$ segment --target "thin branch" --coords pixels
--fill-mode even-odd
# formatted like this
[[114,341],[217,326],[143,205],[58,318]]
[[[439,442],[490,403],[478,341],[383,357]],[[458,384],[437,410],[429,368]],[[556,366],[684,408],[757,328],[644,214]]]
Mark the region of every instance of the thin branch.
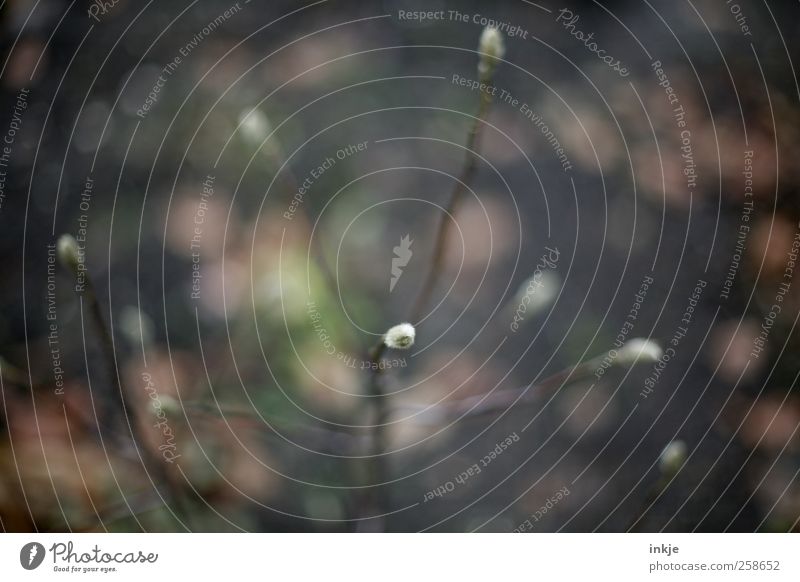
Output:
[[[178,486],[171,478],[163,463],[146,445],[146,440],[141,433],[141,420],[136,408],[130,401],[121,379],[111,334],[103,316],[102,308],[99,302],[91,276],[87,270],[83,270],[83,286],[82,297],[86,299],[89,307],[91,322],[98,337],[104,360],[112,379],[110,394],[110,400],[103,405],[98,423],[101,439],[104,432],[107,436],[109,431],[103,431],[103,426],[114,427],[121,412],[129,427],[127,434],[139,454],[140,459],[146,472],[154,474],[156,482],[162,484],[166,489],[180,520],[188,520],[190,516],[185,506],[182,492]],[[75,239],[65,234],[59,241],[59,252],[62,263],[77,277],[78,273],[78,248]],[[127,444],[120,440],[120,432],[113,430],[109,432],[118,448],[122,449]]]
[[435,418],[430,420],[433,425],[455,418],[473,418],[488,414],[506,411],[513,406],[529,405],[539,401],[543,395],[553,392],[561,386],[565,386],[586,379],[595,367],[596,361],[591,360],[572,368],[561,371],[535,384],[529,384],[516,388],[497,390],[487,395],[478,395],[439,404],[432,413]]
[[466,148],[466,156],[463,167],[458,179],[455,183],[444,212],[440,216],[434,248],[429,268],[421,288],[416,298],[411,311],[411,322],[415,324],[419,321],[435,287],[436,280],[441,270],[448,238],[451,226],[451,220],[462,201],[468,185],[472,180],[477,169],[477,151],[482,133],[485,119],[488,114],[493,98],[486,92],[481,92],[478,112],[469,131]]
[[[387,445],[386,423],[389,417],[389,409],[387,404],[382,382],[382,371],[379,365],[371,365],[367,385],[367,393],[370,397],[366,403],[371,412],[371,421],[369,433],[369,456],[367,460],[367,481],[374,485],[369,488],[363,489],[361,493],[360,512],[362,517],[379,516],[386,513],[389,501],[387,493],[383,484],[387,482],[389,474],[385,456]],[[367,352],[367,357],[371,364],[378,364],[386,350],[386,345],[382,341]],[[384,531],[385,526],[383,517],[374,517],[374,519],[358,523],[360,528],[369,528],[373,531]]]
[[[477,152],[485,120],[493,100],[489,92],[481,92],[478,110],[468,134],[464,164],[452,191],[445,209],[440,218],[429,269],[412,307],[410,320],[413,324],[420,319],[423,311],[429,302],[441,270],[450,230],[450,219],[456,212],[464,197],[465,193],[477,170]],[[386,458],[387,438],[386,424],[390,417],[391,412],[388,406],[382,383],[383,371],[379,365],[373,365],[369,375],[367,390],[373,420],[370,437],[371,445],[368,474],[371,482],[376,484],[362,510],[368,514],[383,515],[388,511],[389,500],[385,486],[376,485],[389,482],[389,471]],[[382,340],[368,352],[369,361],[373,364],[379,364],[386,348]],[[371,526],[382,531],[384,527],[383,519],[372,520]]]

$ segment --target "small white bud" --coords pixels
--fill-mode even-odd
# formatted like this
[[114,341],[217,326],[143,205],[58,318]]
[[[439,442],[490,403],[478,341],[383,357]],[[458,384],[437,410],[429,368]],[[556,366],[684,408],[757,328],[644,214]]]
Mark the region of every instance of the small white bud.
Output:
[[130,305],[123,308],[120,314],[119,321],[119,326],[120,330],[130,343],[132,345],[138,345],[143,343],[146,348],[152,345],[154,338],[154,325],[151,319],[146,313],[142,312],[135,306]]
[[624,366],[632,366],[638,362],[647,363],[655,363],[663,356],[663,350],[655,341],[642,338],[634,338],[625,343],[618,352],[615,363]]
[[159,416],[159,411],[163,411],[163,413],[171,415],[180,415],[183,411],[183,407],[180,401],[173,397],[165,394],[166,395],[160,395],[157,400],[151,400],[152,412],[154,415]]
[[561,280],[559,276],[556,272],[549,270],[545,270],[536,273],[519,287],[514,300],[516,303],[515,307],[518,311],[535,313],[548,306],[555,300],[561,287]]
[[686,444],[683,441],[677,440],[669,443],[662,452],[659,459],[659,467],[663,475],[673,475],[677,473],[686,460],[687,452]]
[[410,323],[402,323],[391,328],[384,334],[384,342],[387,347],[394,349],[408,349],[414,344],[415,338],[415,328]]
[[502,59],[505,54],[505,46],[502,33],[496,28],[492,26],[486,26],[481,35],[478,48],[480,55],[478,70],[481,80],[485,81],[491,78],[493,72],[498,63],[498,59]]
[[76,240],[71,234],[64,234],[57,240],[57,253],[59,260],[64,267],[77,275],[79,263],[79,248]]
[[239,116],[239,121],[241,134],[248,142],[259,144],[264,140],[271,130],[271,125],[265,113],[259,109],[244,110]]

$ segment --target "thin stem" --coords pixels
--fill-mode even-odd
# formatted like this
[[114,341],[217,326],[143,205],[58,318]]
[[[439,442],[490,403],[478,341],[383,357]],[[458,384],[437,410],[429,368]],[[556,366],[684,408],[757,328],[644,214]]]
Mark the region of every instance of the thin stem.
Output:
[[[429,269],[411,310],[411,322],[416,323],[421,317],[423,311],[429,302],[442,266],[450,229],[450,218],[454,215],[463,199],[465,193],[477,170],[477,152],[484,123],[492,102],[491,95],[482,91],[478,111],[468,133],[464,165],[454,186],[444,212],[440,218]],[[368,471],[370,482],[377,484],[389,482],[388,464],[386,460],[387,436],[386,424],[390,416],[390,410],[387,403],[387,397],[383,390],[380,360],[385,352],[386,347],[382,340],[369,351],[368,358],[372,364],[367,389],[373,421],[370,433],[371,444]],[[382,515],[387,512],[389,499],[385,487],[376,485],[371,492],[362,511]],[[372,526],[382,531],[384,525],[383,518],[376,518]]]
[[434,289],[436,281],[441,269],[451,224],[451,218],[457,210],[477,169],[477,150],[484,126],[483,122],[488,113],[492,100],[492,96],[485,92],[481,92],[481,96],[478,113],[473,122],[468,135],[464,165],[458,179],[455,183],[444,212],[440,216],[434,248],[429,269],[411,310],[411,321],[414,325],[419,321]]
[[[369,351],[368,357],[371,364],[369,373],[370,379],[368,383],[369,406],[372,410],[372,419],[369,438],[370,448],[368,462],[368,481],[374,486],[366,490],[364,511],[368,515],[382,516],[387,511],[389,499],[384,485],[388,480],[389,473],[385,455],[387,444],[387,436],[386,423],[389,417],[389,409],[383,388],[381,367],[378,365],[386,349],[385,343],[381,342]],[[384,531],[384,517],[376,517],[371,523],[372,528],[378,531]]]
[[114,426],[119,411],[122,411],[133,427],[135,420],[135,414],[124,392],[119,374],[112,338],[103,318],[102,309],[99,302],[91,278],[86,274],[83,296],[88,302],[91,320],[97,334],[104,359],[111,375],[111,381],[110,399],[103,404],[101,415],[102,421],[109,426]]
[[437,411],[441,412],[449,419],[457,417],[474,417],[507,410],[514,405],[527,405],[539,400],[544,395],[571,384],[586,380],[594,375],[606,355],[604,354],[556,373],[535,384],[531,383],[520,387],[507,389],[497,390],[487,395],[477,395],[442,403],[437,406]]
[[[497,390],[487,395],[477,395],[465,398],[437,404],[435,420],[430,421],[439,425],[443,418],[448,421],[455,418],[472,418],[484,415],[508,410],[512,406],[521,406],[528,405],[540,400],[542,396],[555,390],[560,386],[565,386],[585,379],[594,368],[594,361],[588,361],[574,368],[561,371],[547,378],[536,384],[528,384],[517,388]],[[426,409],[413,407],[412,411],[421,412]]]
[[[156,481],[165,486],[178,514],[180,520],[189,520],[189,513],[184,506],[180,490],[170,477],[164,465],[145,444],[146,440],[141,433],[140,416],[130,402],[120,377],[112,338],[108,327],[105,322],[100,304],[90,275],[86,270],[83,296],[88,302],[92,324],[98,335],[103,357],[112,377],[112,386],[109,400],[103,407],[99,421],[99,426],[113,427],[120,412],[127,422],[130,430],[129,435],[139,454],[146,472],[155,474]],[[117,446],[123,446],[120,441]],[[117,437],[112,431],[112,436]]]

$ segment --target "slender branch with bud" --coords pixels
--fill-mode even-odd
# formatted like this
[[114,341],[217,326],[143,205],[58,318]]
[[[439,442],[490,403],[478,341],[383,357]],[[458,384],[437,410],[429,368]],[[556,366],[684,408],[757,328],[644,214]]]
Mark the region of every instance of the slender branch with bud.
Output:
[[129,401],[120,377],[111,334],[105,322],[100,304],[89,272],[80,262],[80,249],[73,235],[63,234],[57,242],[57,255],[61,265],[75,277],[80,277],[83,289],[82,297],[87,301],[93,326],[98,337],[103,356],[111,378],[111,385],[108,390],[106,404],[97,420],[101,440],[104,434],[110,436],[117,447],[122,448],[127,444],[121,437],[122,433],[114,429],[120,416],[125,419],[128,429],[128,434],[139,454],[146,472],[155,476],[157,483],[152,484],[157,487],[159,483],[166,489],[180,520],[189,520],[190,513],[183,506],[184,498],[176,484],[171,479],[162,461],[155,456],[145,444],[146,440],[141,433],[140,419],[135,407]]
[[683,467],[687,459],[687,447],[685,442],[681,440],[672,440],[662,451],[658,460],[659,477],[649,490],[639,509],[626,529],[629,533],[638,529],[645,515],[656,502],[661,495]]
[[[455,183],[444,212],[440,215],[436,238],[429,268],[420,291],[413,305],[411,318],[414,322],[419,321],[434,289],[437,277],[441,270],[451,224],[450,216],[454,216],[463,199],[468,185],[472,180],[477,169],[477,152],[485,123],[484,122],[492,103],[492,95],[487,91],[481,91],[478,110],[469,131],[466,146],[466,158],[458,179]],[[505,48],[502,34],[495,28],[487,26],[480,37],[478,73],[481,83],[491,82],[498,64],[505,54]]]
[[661,358],[663,351],[655,341],[641,338],[636,338],[628,341],[617,351],[608,352],[570,368],[565,369],[534,384],[528,384],[515,388],[497,390],[487,395],[479,395],[438,404],[435,411],[430,411],[418,418],[419,422],[434,424],[462,417],[473,417],[505,411],[514,406],[528,405],[541,401],[541,397],[556,390],[592,377],[604,360],[610,359],[613,365],[621,367],[631,367],[636,365],[653,364]]
[[111,378],[111,384],[99,420],[101,425],[113,426],[119,413],[123,412],[127,417],[129,408],[123,392],[113,345],[112,338],[103,318],[102,309],[98,300],[91,278],[86,271],[81,269],[79,245],[73,235],[65,234],[57,240],[57,255],[63,267],[70,272],[73,276],[82,278],[83,296],[88,304],[92,324],[99,338],[100,347]]
[[[385,458],[386,446],[386,425],[390,414],[382,384],[382,367],[378,365],[386,349],[408,349],[414,344],[416,333],[413,323],[419,321],[435,287],[438,275],[441,271],[450,228],[450,217],[454,216],[464,197],[465,193],[477,170],[477,153],[485,120],[492,102],[492,96],[484,90],[480,95],[478,110],[470,127],[465,148],[466,154],[462,169],[439,221],[429,268],[411,310],[410,323],[402,323],[389,329],[378,344],[368,351],[368,358],[372,365],[366,390],[372,411],[371,447],[368,472],[372,483],[376,484],[370,499],[363,508],[365,515],[381,515],[387,512],[388,502],[385,486],[376,485],[388,482],[389,473]],[[478,51],[479,55],[478,74],[482,83],[490,82],[505,51],[503,36],[496,28],[486,26],[480,37]],[[383,530],[383,519],[374,519],[373,527]]]

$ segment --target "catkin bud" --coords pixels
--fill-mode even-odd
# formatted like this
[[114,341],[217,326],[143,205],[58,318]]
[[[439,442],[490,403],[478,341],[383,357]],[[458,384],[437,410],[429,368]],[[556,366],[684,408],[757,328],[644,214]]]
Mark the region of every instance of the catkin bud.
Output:
[[478,68],[479,75],[482,82],[490,80],[498,63],[498,59],[502,59],[505,53],[505,47],[502,33],[496,28],[492,26],[486,26],[483,31],[480,38],[478,50],[480,54],[480,58]]
[[630,366],[639,362],[644,363],[655,363],[662,357],[663,351],[659,345],[654,341],[642,338],[636,338],[630,340],[624,344],[618,353],[615,363],[624,366]]
[[153,343],[154,339],[154,325],[150,317],[144,312],[139,310],[136,306],[131,305],[123,308],[119,317],[119,329],[131,345],[142,345],[146,348],[150,347]]
[[683,441],[677,440],[669,443],[662,452],[659,459],[659,466],[662,474],[669,476],[675,475],[680,469],[686,460],[687,452],[686,444]]
[[71,234],[64,234],[57,240],[57,255],[63,267],[69,270],[74,274],[78,274],[79,262],[79,248],[76,240]]
[[271,125],[269,120],[265,113],[259,109],[254,109],[247,111],[243,111],[239,116],[240,131],[242,136],[248,141],[252,143],[259,144],[265,139],[271,130]]
[[557,296],[561,286],[561,280],[556,272],[549,270],[537,271],[532,277],[527,280],[519,287],[514,300],[517,304],[517,310],[524,312],[535,313],[544,308],[550,305]]
[[414,344],[415,336],[415,328],[410,323],[402,323],[391,328],[384,334],[384,342],[387,347],[395,349],[408,349]]
[[181,402],[177,399],[169,395],[165,395],[158,396],[158,400],[151,401],[153,415],[154,414],[158,416],[159,411],[161,411],[172,416],[177,416],[183,412],[183,407]]

